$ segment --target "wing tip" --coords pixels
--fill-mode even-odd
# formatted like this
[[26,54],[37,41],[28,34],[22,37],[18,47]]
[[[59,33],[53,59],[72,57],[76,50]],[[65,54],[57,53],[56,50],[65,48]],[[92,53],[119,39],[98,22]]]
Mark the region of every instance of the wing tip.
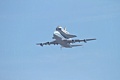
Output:
[[43,45],[42,43],[36,43],[36,45],[44,46]]

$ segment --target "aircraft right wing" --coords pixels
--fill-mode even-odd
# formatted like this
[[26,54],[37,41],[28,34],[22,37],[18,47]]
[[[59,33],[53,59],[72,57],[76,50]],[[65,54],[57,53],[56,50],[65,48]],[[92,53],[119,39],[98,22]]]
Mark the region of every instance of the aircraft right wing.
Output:
[[52,44],[57,45],[59,44],[55,41],[51,41],[51,42],[39,43],[35,44],[38,45],[42,46],[45,45],[51,45]]
[[66,41],[67,43],[71,43],[80,42],[85,42],[86,43],[88,41],[97,40],[94,38],[92,39],[87,39],[79,40],[81,39],[69,40],[63,40]]

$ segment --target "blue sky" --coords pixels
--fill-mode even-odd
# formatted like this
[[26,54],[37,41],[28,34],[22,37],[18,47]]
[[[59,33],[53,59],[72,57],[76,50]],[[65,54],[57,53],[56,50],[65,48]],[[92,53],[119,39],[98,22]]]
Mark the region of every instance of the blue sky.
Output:
[[[119,43],[120,39],[119,35],[120,33],[120,1],[118,0],[83,0],[44,0],[1,0],[0,3],[0,43],[1,41],[0,48],[0,80],[120,80],[120,47]],[[78,39],[91,38],[97,38],[97,40],[86,43],[80,43],[85,46],[69,49],[65,49],[64,47],[61,51],[60,46],[52,46],[54,45],[41,47],[35,45],[36,43],[41,42],[52,41],[53,32],[57,25],[66,26],[68,31],[73,34],[76,34]]]

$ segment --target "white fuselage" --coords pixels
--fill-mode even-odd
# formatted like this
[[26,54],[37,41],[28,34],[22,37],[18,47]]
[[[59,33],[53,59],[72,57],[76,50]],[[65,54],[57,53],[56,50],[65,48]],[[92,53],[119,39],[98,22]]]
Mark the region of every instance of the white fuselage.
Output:
[[72,48],[72,46],[68,43],[65,41],[64,40],[65,38],[59,33],[61,32],[56,31],[55,30],[53,36],[55,37],[53,38],[57,40],[55,41],[63,47],[70,48]]

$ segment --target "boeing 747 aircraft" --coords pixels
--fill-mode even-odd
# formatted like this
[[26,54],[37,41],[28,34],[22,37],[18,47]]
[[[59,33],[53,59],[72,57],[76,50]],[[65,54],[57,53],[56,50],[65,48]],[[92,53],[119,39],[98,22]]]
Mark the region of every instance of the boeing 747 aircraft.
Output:
[[37,43],[37,45],[44,46],[45,45],[49,45],[53,44],[54,45],[58,45],[58,44],[62,46],[60,47],[70,48],[79,46],[83,46],[79,44],[77,45],[73,45],[73,43],[80,42],[85,42],[86,44],[87,41],[96,40],[95,38],[91,39],[85,39],[81,40],[77,39],[66,39],[63,35],[62,36],[60,32],[56,30],[55,32],[54,30],[53,37],[55,40],[50,42],[41,43]]

